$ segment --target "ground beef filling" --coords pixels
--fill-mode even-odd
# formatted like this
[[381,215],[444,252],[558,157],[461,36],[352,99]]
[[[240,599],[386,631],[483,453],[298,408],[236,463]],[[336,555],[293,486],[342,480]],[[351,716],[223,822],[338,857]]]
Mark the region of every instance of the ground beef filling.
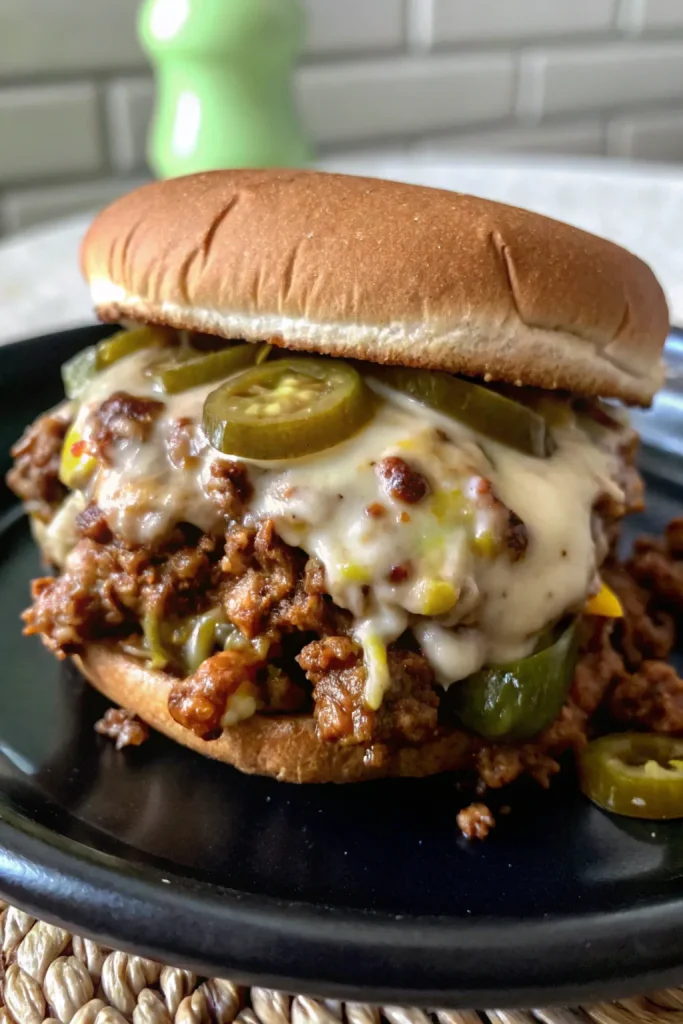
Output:
[[[352,618],[327,596],[322,565],[279,539],[271,520],[249,528],[239,522],[252,491],[244,466],[217,461],[210,474],[208,493],[227,523],[224,538],[205,535],[183,524],[155,549],[127,545],[112,534],[101,510],[92,503],[78,517],[79,540],[59,576],[33,581],[33,605],[25,614],[26,634],[37,634],[60,657],[80,651],[87,643],[111,639],[134,645],[143,654],[141,624],[151,619],[182,620],[218,608],[239,639],[234,649],[216,651],[187,677],[176,664],[177,681],[170,692],[169,710],[178,723],[208,740],[220,733],[231,696],[247,683],[260,713],[312,713],[323,741],[366,746],[366,764],[379,768],[392,749],[446,739],[454,729],[428,661],[409,643],[392,645],[388,653],[391,683],[380,709],[372,712],[363,702],[366,678],[362,652],[351,636]],[[582,627],[581,654],[570,696],[557,720],[539,736],[524,744],[491,743],[472,736],[471,761],[481,791],[506,785],[525,773],[545,787],[559,768],[559,756],[586,744],[595,712],[610,725],[683,733],[683,680],[666,660],[673,647],[683,611],[683,519],[671,522],[662,539],[640,539],[629,562],[620,566],[613,555],[618,519],[641,503],[642,491],[630,448],[623,452],[626,500],[618,505],[608,498],[596,511],[607,538],[608,559],[602,574],[623,601],[624,620],[585,619]],[[14,447],[15,465],[7,481],[34,516],[48,522],[67,493],[58,478],[59,458],[69,419],[60,413],[41,417]],[[106,462],[120,439],[148,437],[159,413],[158,403],[117,392],[100,407],[93,437],[99,458]],[[409,504],[423,499],[426,485],[408,464],[396,459],[377,468],[387,490]],[[480,802],[460,813],[464,834],[480,838],[494,825],[489,810]],[[99,730],[126,744],[140,741],[141,731],[123,714],[102,722]],[[180,420],[170,440],[174,461],[185,466],[195,458],[191,433]],[[505,537],[510,559],[521,557],[528,541],[524,525],[502,507],[507,515]],[[499,502],[492,492],[488,496],[494,510]]]
[[178,528],[163,550],[157,552],[137,547],[128,547],[114,540],[96,540],[91,533],[100,534],[101,520],[94,512],[80,525],[85,534],[68,556],[64,572],[56,577],[49,576],[34,580],[32,587],[33,605],[24,613],[25,631],[28,635],[39,634],[47,646],[59,657],[78,652],[86,643],[109,638],[125,638],[137,629],[146,616],[153,613],[161,617],[182,617],[205,611],[212,589],[217,585],[220,544],[213,537],[201,536],[192,543],[191,531]]
[[[269,520],[254,529],[235,524],[228,529],[224,543],[181,527],[159,551],[127,547],[111,538],[96,507],[88,507],[78,520],[83,537],[70,554],[63,574],[34,581],[32,607],[25,613],[26,633],[38,635],[61,658],[96,640],[130,637],[149,613],[164,618],[191,616],[219,605],[245,640],[266,642],[211,656],[192,676],[178,681],[171,694],[171,712],[182,725],[205,737],[215,735],[229,698],[243,678],[255,682],[262,710],[313,711],[320,736],[327,741],[372,745],[374,758],[381,764],[383,750],[397,745],[421,744],[442,734],[449,724],[439,718],[439,692],[426,659],[415,650],[395,646],[388,651],[392,684],[380,709],[373,713],[363,703],[365,672],[361,650],[349,635],[351,618],[325,595],[324,573],[319,563],[281,541]],[[570,698],[555,724],[528,744],[475,743],[473,755],[479,777],[487,787],[498,788],[528,773],[544,786],[558,769],[558,755],[585,744],[590,718],[603,703],[617,723],[665,732],[683,731],[683,683],[667,659],[675,642],[676,622],[683,607],[683,524],[671,523],[662,541],[641,540],[627,565],[610,564],[603,573],[624,604],[625,618],[613,624],[599,619],[585,621],[582,652]]]
[[302,651],[297,660],[313,685],[314,714],[319,734],[323,740],[351,743],[402,743],[421,744],[437,735],[439,698],[435,689],[433,672],[425,658],[417,652],[398,648],[389,650],[388,657],[391,684],[378,711],[369,710],[364,701],[366,677],[361,650],[355,642],[344,636],[334,636],[308,644]]
[[164,409],[164,403],[158,400],[134,396],[126,392],[120,391],[114,393],[99,406],[92,418],[92,434],[90,444],[90,453],[106,465],[110,463],[115,453],[117,445],[122,441],[135,440],[143,442],[148,439],[155,422]]
[[61,413],[43,415],[27,428],[22,437],[11,449],[14,465],[7,475],[7,484],[24,503],[26,510],[42,522],[48,522],[67,494],[67,490],[61,482],[58,475],[63,444],[69,425],[69,417]]

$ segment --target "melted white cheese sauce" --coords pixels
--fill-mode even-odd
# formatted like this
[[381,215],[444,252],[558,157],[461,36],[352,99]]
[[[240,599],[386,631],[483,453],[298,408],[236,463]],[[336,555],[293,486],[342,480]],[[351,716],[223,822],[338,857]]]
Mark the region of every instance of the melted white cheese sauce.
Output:
[[203,457],[210,449],[199,428],[204,400],[215,385],[209,385],[171,396],[155,391],[152,382],[144,373],[149,361],[149,353],[144,350],[117,362],[96,377],[83,396],[75,424],[77,432],[87,441],[92,427],[91,413],[106,399],[119,390],[138,397],[151,397],[164,403],[164,412],[157,418],[148,441],[126,440],[118,443],[111,467],[101,467],[88,489],[88,496],[105,512],[110,529],[130,542],[143,545],[152,545],[165,536],[180,522],[188,522],[206,532],[219,532],[224,524],[214,504],[208,500],[200,472],[180,469],[170,461],[166,444],[176,422],[182,418],[193,421],[199,468],[207,461]]
[[[484,438],[410,400],[386,392],[371,423],[344,444],[304,459],[280,463],[248,463],[254,493],[246,518],[248,523],[271,517],[283,539],[319,559],[324,566],[328,591],[337,604],[353,612],[356,637],[364,649],[367,668],[366,703],[377,709],[389,683],[385,647],[410,628],[442,685],[448,686],[484,666],[529,655],[541,630],[582,605],[597,578],[596,545],[592,530],[592,508],[600,493],[614,491],[619,431],[587,432],[573,418],[552,432],[558,448],[549,459],[536,459]],[[101,466],[84,489],[86,499],[98,502],[114,532],[135,543],[151,544],[165,536],[177,522],[189,522],[206,531],[220,532],[225,526],[205,491],[211,463],[224,457],[209,447],[200,428],[203,402],[212,385],[173,396],[157,395],[143,372],[149,355],[143,352],[120,361],[98,376],[84,396],[76,427],[87,440],[92,410],[116,390],[162,399],[166,406],[146,443],[122,442],[111,466]],[[399,456],[428,479],[429,494],[412,506],[387,496],[374,465],[386,456]],[[489,481],[497,497],[524,522],[528,537],[527,551],[515,561],[506,549],[489,544],[501,522],[481,494],[482,481]],[[165,443],[179,417],[192,420],[194,465],[184,469],[172,464]],[[48,530],[70,539],[67,511]]]

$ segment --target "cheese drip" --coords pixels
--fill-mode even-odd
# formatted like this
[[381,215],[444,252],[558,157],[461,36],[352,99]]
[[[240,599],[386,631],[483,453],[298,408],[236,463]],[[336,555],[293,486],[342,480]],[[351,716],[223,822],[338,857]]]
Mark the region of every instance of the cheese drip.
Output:
[[[444,688],[487,665],[525,657],[532,651],[540,633],[568,612],[580,610],[588,595],[598,590],[594,505],[601,493],[621,494],[615,482],[620,431],[591,428],[568,412],[552,433],[557,448],[549,459],[532,458],[474,433],[463,426],[404,397],[385,391],[375,416],[361,432],[339,446],[302,459],[278,463],[247,463],[254,491],[245,519],[248,526],[269,517],[283,540],[322,562],[330,597],[355,617],[354,633],[364,652],[367,671],[366,704],[378,709],[390,682],[386,647],[410,629]],[[211,463],[224,457],[209,447],[200,428],[204,398],[213,385],[170,396],[158,396],[144,370],[150,355],[138,352],[99,374],[84,396],[75,429],[87,439],[92,410],[115,390],[163,399],[166,405],[147,441],[122,443],[113,465],[102,465],[81,488],[84,498],[98,502],[114,532],[132,543],[151,544],[165,537],[177,522],[188,522],[205,531],[219,533],[225,526],[206,493]],[[427,494],[411,505],[388,493],[377,466],[386,458],[399,458],[427,479]],[[193,423],[193,457],[185,467],[171,461],[166,444],[179,418]],[[501,517],[511,511],[522,521],[527,548],[520,553],[501,542]],[[52,550],[74,543],[67,511],[49,529]]]

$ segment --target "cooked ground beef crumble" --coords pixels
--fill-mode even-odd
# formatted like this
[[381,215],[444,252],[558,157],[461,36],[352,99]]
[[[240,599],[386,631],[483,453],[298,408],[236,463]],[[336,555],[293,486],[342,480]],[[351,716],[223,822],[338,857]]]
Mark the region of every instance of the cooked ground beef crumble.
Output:
[[457,816],[457,824],[464,836],[468,839],[485,839],[495,826],[495,820],[490,810],[484,803],[474,802],[459,812]]
[[[237,649],[215,653],[172,688],[168,707],[176,721],[208,740],[219,733],[228,698],[245,679],[254,687],[260,713],[313,713],[322,740],[367,746],[369,763],[380,767],[388,751],[445,736],[456,727],[428,662],[411,641],[399,641],[388,649],[391,684],[379,711],[369,711],[363,700],[365,673],[362,650],[351,637],[351,617],[327,596],[322,565],[282,540],[269,519],[247,528],[239,520],[252,491],[245,466],[216,463],[207,490],[226,522],[225,537],[217,538],[180,524],[162,546],[150,548],[128,544],[112,535],[101,511],[91,503],[77,517],[78,540],[60,574],[33,581],[33,604],[24,615],[26,634],[37,634],[60,658],[79,651],[88,642],[108,638],[135,642],[146,617],[181,618],[218,607],[246,642]],[[683,517],[670,523],[662,538],[640,538],[624,565],[615,558],[616,523],[627,509],[607,502],[596,510],[606,526],[610,552],[601,574],[623,603],[624,618],[616,621],[586,617],[581,625],[580,656],[569,698],[554,724],[527,743],[494,743],[472,736],[471,759],[481,792],[506,786],[525,773],[547,787],[564,752],[581,750],[591,735],[591,720],[597,710],[620,727],[641,728],[667,733],[683,732],[683,681],[668,661],[683,614]],[[32,514],[47,523],[67,493],[56,474],[69,417],[49,413],[30,427],[14,448],[15,465],[7,480]],[[100,409],[99,457],[107,457],[119,436],[144,437],[154,423],[158,404],[116,394]],[[96,728],[122,745],[142,743],[146,728],[126,712],[110,711]],[[461,811],[457,822],[467,838],[483,838],[495,824],[490,810],[480,801]],[[401,486],[402,501],[420,501],[425,489],[401,467],[382,468],[388,487]],[[627,506],[637,508],[643,496],[630,453],[626,468]],[[527,542],[523,524],[510,520],[508,533],[511,558],[518,557]],[[173,437],[174,457],[181,462],[195,457],[182,423]]]
[[109,708],[101,719],[96,722],[94,728],[97,733],[115,741],[116,749],[120,750],[128,746],[139,746],[149,738],[149,727],[136,716],[134,712],[120,708]]
[[29,426],[11,449],[14,464],[7,476],[7,484],[23,502],[27,511],[41,521],[48,522],[56,509],[68,493],[58,476],[62,448],[69,425],[69,414],[51,413],[42,416]]

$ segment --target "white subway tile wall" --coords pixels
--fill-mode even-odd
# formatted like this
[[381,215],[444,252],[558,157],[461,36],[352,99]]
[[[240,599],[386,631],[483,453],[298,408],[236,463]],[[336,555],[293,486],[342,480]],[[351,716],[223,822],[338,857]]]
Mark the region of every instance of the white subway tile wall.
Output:
[[303,0],[307,18],[308,52],[314,55],[363,53],[369,51],[400,51],[404,43],[404,0]]
[[301,68],[298,78],[298,97],[303,121],[318,143],[348,143],[414,136],[449,129],[459,125],[503,120],[511,115],[514,101],[514,62],[511,54],[464,54],[414,58],[402,57],[392,60],[358,61]]
[[98,171],[104,164],[98,116],[96,87],[89,82],[64,84],[12,87],[0,89],[0,183],[4,184],[32,177],[39,180]]
[[[429,160],[468,150],[587,154],[683,162],[683,0],[305,0],[309,37],[295,84],[303,121],[320,154],[373,149]],[[14,231],[48,219],[101,205],[146,177],[145,140],[154,97],[151,76],[134,34],[139,0],[0,0],[0,233]]]
[[683,111],[677,113],[653,114],[628,118],[617,118],[609,126],[607,139],[608,143],[608,153],[643,160],[665,160],[683,164]]
[[621,109],[647,104],[672,103],[681,106],[683,98],[683,39],[678,42],[617,42],[533,51],[521,54],[518,114],[537,120],[578,111]]
[[147,131],[153,108],[154,86],[152,79],[148,76],[116,79],[105,84],[106,112],[107,130],[109,145],[110,161],[115,171],[124,173],[144,166]]
[[621,21],[624,26],[637,32],[645,28],[656,29],[681,28],[681,0],[624,0]]
[[457,44],[464,41],[512,40],[524,41],[530,39],[561,36],[574,33],[607,32],[613,24],[617,0],[569,0],[554,2],[550,0],[432,0],[424,4],[428,12],[427,23],[431,25],[431,43],[435,47]]
[[45,79],[55,75],[78,76],[85,73],[105,73],[122,69],[138,69],[145,66],[145,58],[138,45],[134,28],[139,0],[0,0],[0,81],[17,76]]

